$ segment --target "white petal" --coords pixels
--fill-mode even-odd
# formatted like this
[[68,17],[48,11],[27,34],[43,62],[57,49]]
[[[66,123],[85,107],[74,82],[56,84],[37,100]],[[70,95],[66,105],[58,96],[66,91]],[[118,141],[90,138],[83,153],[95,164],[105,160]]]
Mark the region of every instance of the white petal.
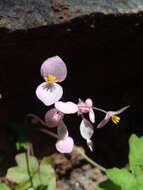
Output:
[[65,102],[59,101],[55,103],[55,108],[63,113],[68,114],[72,114],[77,112],[78,111],[78,107],[75,103],[69,102]]
[[110,118],[111,117],[109,112],[107,112],[104,118],[97,126],[97,128],[102,128],[103,127],[109,122]]
[[93,142],[91,140],[87,140],[87,145],[92,152],[93,150]]
[[87,100],[86,98],[85,104],[86,102],[87,106],[91,106],[92,108],[93,104],[93,103],[91,99],[89,97]]
[[80,125],[80,130],[81,136],[85,139],[89,141],[92,136],[94,132],[93,126],[92,125],[88,120],[84,119],[83,119]]
[[89,114],[89,118],[92,123],[95,123],[95,115],[93,109],[90,109]]
[[36,90],[36,94],[39,99],[46,105],[49,106],[53,104],[59,100],[59,98],[60,100],[63,94],[63,90],[61,86],[59,84],[55,83],[51,85],[50,83],[50,85],[46,82],[44,82],[38,86]]
[[51,57],[45,60],[43,64],[41,66],[41,73],[42,77],[47,77],[48,75],[52,75],[56,77],[58,80],[58,82],[60,82],[64,80],[65,80],[65,79],[67,75],[67,68],[65,64],[62,59],[58,56],[55,56]]
[[64,153],[71,153],[73,149],[74,145],[73,139],[70,137],[68,137],[61,140],[58,140],[56,143],[56,148],[59,152]]
[[127,106],[126,106],[116,111],[110,111],[112,117],[112,115],[117,115],[123,112],[131,106],[129,105]]
[[57,127],[57,133],[59,138],[62,139],[68,137],[68,131],[66,126],[63,122],[63,124]]

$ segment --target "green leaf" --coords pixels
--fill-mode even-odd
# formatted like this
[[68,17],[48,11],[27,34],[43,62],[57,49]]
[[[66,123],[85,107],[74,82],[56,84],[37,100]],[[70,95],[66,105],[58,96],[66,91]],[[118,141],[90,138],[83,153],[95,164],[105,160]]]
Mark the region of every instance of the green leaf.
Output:
[[48,186],[48,190],[56,190],[56,176],[54,175],[49,182]]
[[49,175],[56,173],[55,172],[53,168],[53,159],[50,157],[44,157],[41,162],[40,165],[40,171],[46,175],[46,174]]
[[1,185],[0,183],[0,190],[10,190],[10,189],[7,185],[2,183]]
[[133,173],[137,175],[141,173],[143,173],[143,137],[140,137],[140,138],[135,135],[132,135],[129,141],[129,163],[130,169]]
[[137,184],[137,188],[138,186],[137,190],[143,190],[143,174],[141,175],[136,176]]
[[135,176],[132,175],[128,170],[123,168],[124,169],[112,168],[114,169],[110,169],[106,170],[106,173],[110,180],[114,181],[112,182],[114,183],[121,187],[122,190],[137,190],[137,184]]
[[50,157],[44,157],[40,163],[40,165],[39,172],[34,175],[33,177],[33,181],[34,187],[38,187],[40,188],[44,187],[45,189],[46,190],[56,190],[56,176],[55,169],[54,171],[52,164],[53,166],[53,159]]
[[99,184],[98,185],[96,188],[96,190],[121,190],[121,187],[120,187],[112,182],[112,181],[108,179],[109,180],[104,181]]
[[13,168],[9,168],[6,175],[6,178],[11,181],[17,183],[21,183],[29,179],[29,176],[26,170],[22,168],[18,167],[11,167]]
[[48,190],[56,190],[56,174],[54,169],[53,166],[54,161],[53,158],[49,157],[44,157],[41,162],[40,164],[40,168],[41,176],[42,184],[45,184],[46,185],[45,181],[48,180],[48,185],[47,183],[48,187]]
[[18,154],[16,157],[16,160],[17,164],[19,167],[25,169],[26,171],[29,164],[29,166],[30,172],[34,173],[38,168],[38,164],[39,166],[38,161],[36,158],[37,157],[31,156],[27,156],[27,154],[25,153],[20,153],[22,154]]
[[41,185],[37,186],[36,190],[47,190],[48,186],[46,185]]
[[16,167],[9,168],[6,175],[6,178],[13,182],[18,183],[22,183],[28,180],[29,180],[29,173],[30,171],[30,175],[33,176],[33,174],[38,170],[38,166],[39,168],[38,162],[36,158],[32,156],[27,156],[26,153],[23,153],[16,155],[16,162],[18,166]]
[[[17,167],[13,167],[9,169],[8,170],[6,177],[8,179],[18,184],[15,189],[16,190],[22,190],[26,189],[28,190],[32,188],[37,188],[45,190],[56,190],[56,174],[54,169],[53,168],[53,159],[49,157],[44,157],[40,163],[40,167],[36,158],[32,156],[28,156],[28,163],[27,160],[27,156],[25,153],[19,154],[18,154],[16,157]],[[30,177],[29,175],[29,171],[27,167],[27,163],[29,165],[30,173]],[[31,187],[31,181],[32,178],[33,187]],[[30,178],[31,175],[31,179]]]
[[16,144],[16,148],[18,151],[22,149],[27,150],[29,145],[29,143],[27,142],[23,142],[17,141]]
[[45,159],[44,157],[40,163],[40,166],[39,173],[36,174],[33,178],[34,187],[39,187],[37,186],[43,185],[47,186],[47,189],[45,190],[56,190],[56,174],[52,166],[53,162],[53,159],[50,157],[45,157]]
[[[31,186],[30,180],[28,180],[26,181],[22,183],[21,183],[14,188],[14,190],[30,190],[31,189],[30,185]],[[29,187],[29,188],[28,189],[28,187]]]

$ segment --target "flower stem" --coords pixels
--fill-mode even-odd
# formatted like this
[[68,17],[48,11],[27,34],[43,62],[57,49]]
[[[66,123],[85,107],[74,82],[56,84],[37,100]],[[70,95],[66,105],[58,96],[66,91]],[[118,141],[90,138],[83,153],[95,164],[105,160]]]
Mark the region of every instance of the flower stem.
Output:
[[[80,149],[78,147],[74,146],[74,149],[87,161],[94,166],[98,168],[102,171],[105,172],[106,170],[106,169],[98,164],[86,155],[84,152],[80,151]],[[58,139],[58,137],[55,133],[51,132],[46,129],[39,129],[40,131],[49,135],[53,137]]]
[[96,107],[91,107],[95,110],[97,110],[102,112],[106,114],[108,112],[104,110]]
[[46,129],[41,128],[40,130],[39,128],[40,131],[49,135],[57,139],[59,139],[58,135]]
[[105,113],[106,113],[108,112],[104,110],[97,107],[89,106],[78,106],[78,108],[91,108],[98,111]]
[[[98,168],[102,171],[105,172],[106,170],[106,169],[98,164],[86,155],[84,152],[80,151],[80,149],[79,148],[75,146],[74,149],[87,161],[94,166]],[[58,135],[52,132],[47,129],[41,128],[38,129],[38,130],[53,137],[57,139],[59,139]],[[28,116],[32,117],[41,123],[42,125],[47,126],[43,120],[37,116],[33,114],[28,114]]]
[[29,160],[30,154],[29,156],[30,152],[30,147],[28,144],[28,149],[25,155],[26,155],[26,160],[27,168],[27,172],[29,177],[30,183],[30,187],[31,187],[35,190],[32,177],[30,169],[30,165]]
[[26,117],[30,117],[34,119],[35,119],[36,122],[40,122],[42,125],[47,127],[46,123],[39,117],[37,115],[30,113],[26,115],[28,116]]
[[107,169],[98,164],[86,155],[84,152],[80,151],[80,149],[76,147],[75,146],[76,151],[87,161],[94,166],[98,168],[102,171],[105,172],[106,170]]

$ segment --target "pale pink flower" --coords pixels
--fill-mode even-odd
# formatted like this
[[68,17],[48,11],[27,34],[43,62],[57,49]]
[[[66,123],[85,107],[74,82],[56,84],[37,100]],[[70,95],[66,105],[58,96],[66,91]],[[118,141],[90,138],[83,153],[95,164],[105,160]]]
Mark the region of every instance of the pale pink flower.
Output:
[[78,114],[85,113],[89,113],[89,118],[92,123],[95,123],[95,116],[92,106],[93,108],[93,103],[91,99],[89,98],[85,100],[85,102],[81,100],[80,99],[78,104],[77,104],[79,109]]
[[128,108],[131,106],[128,106],[130,105],[126,106],[116,111],[108,111],[105,116],[105,118],[98,124],[97,128],[101,128],[104,127],[109,121],[111,117],[111,119],[115,124],[118,124],[119,120],[120,122],[120,117],[116,116],[119,114],[123,112]]
[[46,105],[49,106],[53,104],[58,101],[62,97],[63,93],[63,91],[62,87],[58,84],[56,83],[61,82],[66,79],[67,73],[67,69],[65,64],[62,59],[58,56],[54,56],[54,57],[49,58],[45,61],[44,62],[41,66],[40,72],[41,70],[41,75],[44,79],[47,82],[44,82],[37,87],[36,92],[37,97]]
[[91,140],[92,134],[93,136],[94,130],[92,125],[87,119],[83,119],[81,122],[80,127],[80,133],[82,137],[86,140],[87,144],[91,151],[93,150],[93,144]]
[[72,114],[78,112],[78,107],[75,103],[71,102],[65,102],[59,101],[55,103],[55,108],[61,112],[65,114]]
[[68,136],[68,137],[65,138],[57,141],[56,145],[56,149],[61,153],[71,153],[73,149],[74,145],[74,142],[72,138]]
[[[85,102],[81,101],[79,102],[81,103],[77,104],[70,102],[65,102],[59,101],[55,103],[55,105],[56,109],[65,114],[70,114],[77,113],[81,114],[84,113],[88,113],[89,111],[89,116],[93,123],[94,120],[95,122],[94,113],[92,109],[92,101],[91,99],[87,99]],[[90,149],[91,151],[92,149],[92,143],[91,138],[94,132],[92,124],[86,119],[83,119],[80,125],[80,133],[82,137],[86,140],[87,144]],[[65,141],[62,140],[62,146]],[[60,144],[61,146],[61,143]]]
[[66,126],[63,122],[63,124],[57,127],[57,133],[59,138],[56,143],[56,148],[59,152],[64,153],[71,153],[73,149],[74,145],[74,140],[73,142],[72,136],[71,138],[68,134],[68,131]]
[[89,117],[91,122],[94,123],[95,121],[95,116],[94,112],[92,108],[93,104],[92,100],[88,98],[85,102],[80,100],[79,99],[79,103],[77,104],[76,104],[72,102],[65,102],[59,101],[55,103],[55,108],[65,114],[71,114],[78,113],[78,115],[84,113],[89,113]]

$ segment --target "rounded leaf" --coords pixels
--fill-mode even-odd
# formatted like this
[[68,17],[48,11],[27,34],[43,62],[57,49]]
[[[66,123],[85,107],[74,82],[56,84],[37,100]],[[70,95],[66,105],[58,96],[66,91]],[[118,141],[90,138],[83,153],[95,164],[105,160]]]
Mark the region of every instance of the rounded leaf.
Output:
[[26,153],[21,153],[17,155],[16,155],[15,159],[16,159],[17,164],[19,167],[24,169],[27,170],[27,158],[29,163],[29,168],[31,172],[35,172],[38,168],[38,164],[39,166],[38,161],[36,158],[36,157],[28,155],[30,156],[27,157]]
[[28,180],[29,178],[29,176],[27,170],[23,168],[19,167],[11,167],[13,168],[9,168],[6,175],[6,178],[11,181],[17,183],[22,183]]
[[49,58],[45,60],[41,66],[41,76],[43,77],[47,77],[48,75],[52,75],[56,77],[59,82],[63,81],[63,79],[64,81],[67,75],[67,68],[65,64],[62,59],[58,56],[54,56],[54,57]]
[[39,99],[46,105],[49,106],[53,104],[59,100],[59,98],[60,100],[63,94],[63,90],[62,87],[58,84],[57,83],[51,84],[46,83],[48,82],[44,82],[38,86],[36,90],[36,95],[38,98]]
[[0,190],[10,190],[10,189],[6,184],[2,183],[0,185]]

